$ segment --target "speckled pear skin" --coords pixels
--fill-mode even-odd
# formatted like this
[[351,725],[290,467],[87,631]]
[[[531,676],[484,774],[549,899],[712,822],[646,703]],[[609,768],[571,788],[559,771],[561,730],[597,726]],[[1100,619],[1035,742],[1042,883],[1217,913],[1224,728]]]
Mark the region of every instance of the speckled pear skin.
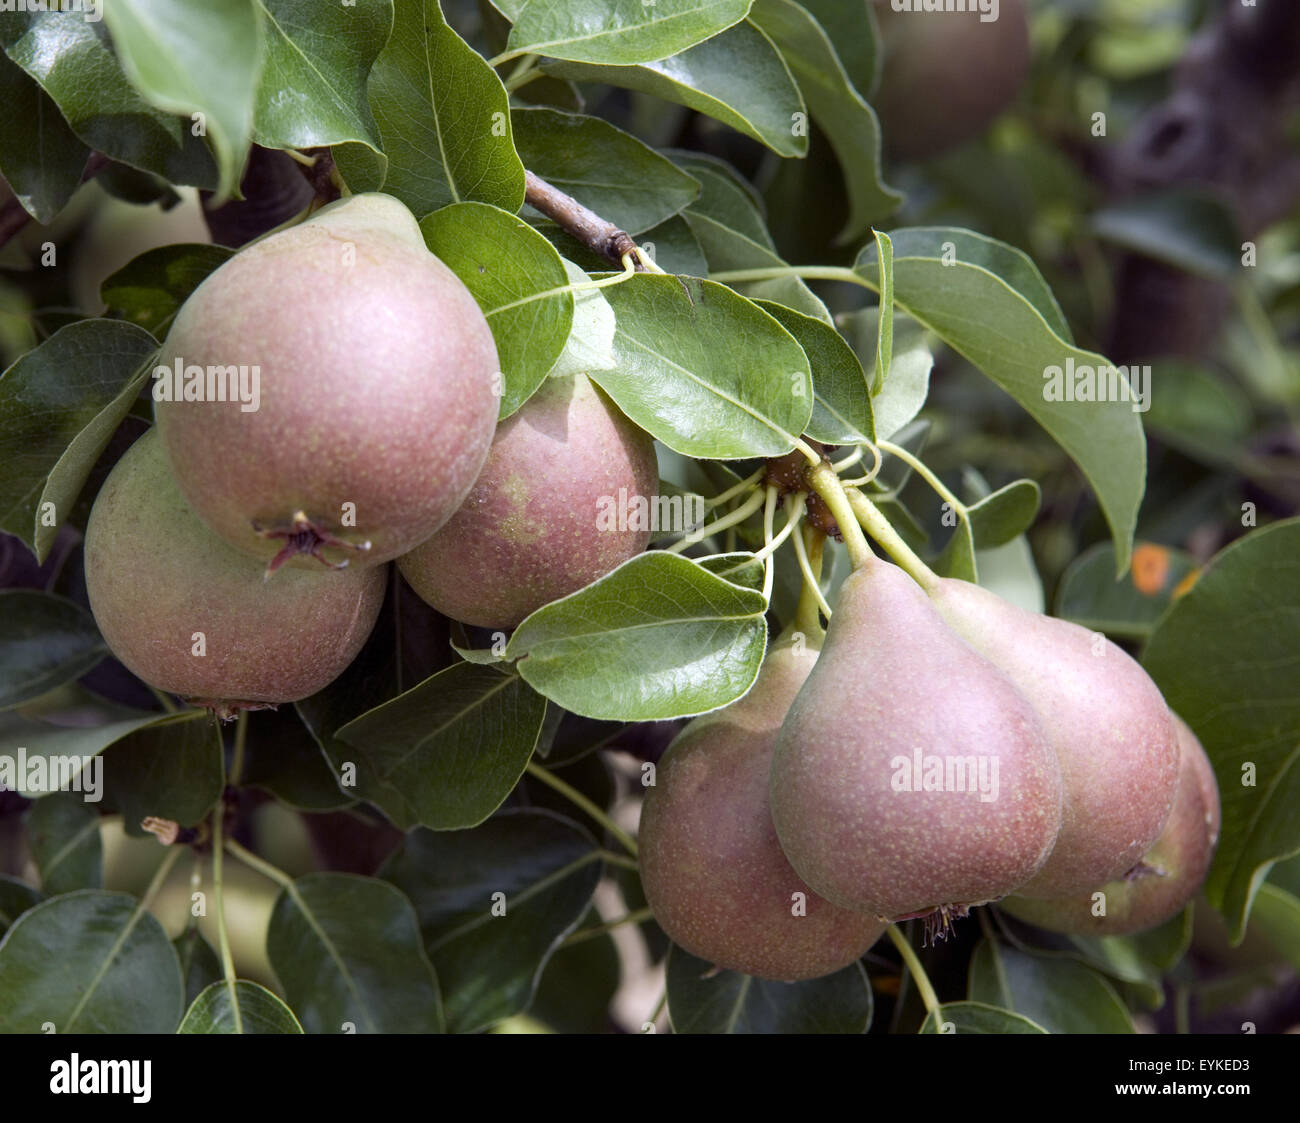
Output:
[[524,406],[499,426],[485,466],[464,504],[438,533],[399,560],[399,569],[415,591],[439,612],[470,625],[511,629],[540,606],[579,590],[646,549],[650,539],[649,529],[601,529],[601,499],[616,502],[621,488],[632,496],[654,497],[659,484],[653,438],[630,422],[590,379],[580,374],[546,380]]
[[[356,656],[375,623],[384,595],[387,567],[308,571],[287,568],[265,582],[263,564],[217,538],[189,509],[173,482],[155,429],[135,442],[110,473],[92,507],[85,540],[85,569],[89,601],[99,629],[112,652],[137,676],[163,691],[211,701],[285,703],[305,698],[331,683]],[[192,654],[196,631],[206,636],[206,655]]]
[[880,87],[871,101],[880,118],[886,149],[908,159],[926,159],[975,137],[1014,101],[1030,67],[1029,24],[1022,0],[1001,0],[997,20],[982,23],[978,12],[895,12],[888,0],[876,0],[884,59]]
[[[1061,777],[1037,715],[1009,680],[945,626],[919,586],[898,567],[874,560],[848,577],[841,588],[819,661],[790,708],[776,745],[771,776],[772,814],[780,842],[793,867],[814,890],[834,903],[892,920],[944,910],[948,914],[1010,894],[1038,871],[1054,844],[1061,819]],[[919,751],[926,757],[982,757],[988,777],[997,766],[996,798],[985,800],[972,790],[899,790],[905,764]]]
[[1056,848],[1038,874],[1018,891],[1021,896],[1059,897],[1100,885],[1129,871],[1158,838],[1170,811],[1178,781],[1178,741],[1169,710],[1157,687],[1140,665],[1115,644],[1075,624],[1024,610],[971,583],[943,578],[931,595],[943,619],[1009,677],[1036,708],[1060,763],[1065,792],[1064,817]]
[[[712,963],[758,977],[786,981],[813,978],[837,971],[860,957],[884,933],[884,923],[873,917],[839,908],[813,893],[793,870],[780,847],[770,816],[768,796],[771,756],[785,711],[815,663],[816,651],[783,641],[774,644],[750,693],[731,706],[695,719],[678,736],[658,764],[655,786],[648,788],[638,829],[642,883],[656,919],[677,945]],[[804,894],[806,915],[794,916],[795,892]]]
[[[1051,900],[1010,897],[1000,904],[1013,916],[1048,930],[1069,934],[1093,936],[1126,935],[1156,927],[1178,914],[1199,892],[1212,862],[1220,827],[1220,804],[1216,780],[1208,756],[1190,728],[1174,715],[1182,755],[1175,803],[1163,832],[1129,879],[1121,879],[1060,899]],[[1104,893],[1105,915],[1095,916],[1093,893]]]
[[[155,416],[182,494],[207,525],[232,545],[268,561],[285,541],[259,536],[253,526],[288,526],[299,509],[329,533],[350,543],[372,542],[367,553],[327,547],[324,557],[354,565],[380,564],[418,545],[446,521],[467,495],[486,457],[497,420],[499,364],[489,327],[470,293],[455,275],[426,249],[415,220],[402,204],[388,196],[370,193],[334,203],[300,224],[250,245],[205,279],[177,314],[158,363],[260,366],[260,408],[250,413],[231,402],[155,401]],[[322,562],[301,554],[287,564],[320,570]]]

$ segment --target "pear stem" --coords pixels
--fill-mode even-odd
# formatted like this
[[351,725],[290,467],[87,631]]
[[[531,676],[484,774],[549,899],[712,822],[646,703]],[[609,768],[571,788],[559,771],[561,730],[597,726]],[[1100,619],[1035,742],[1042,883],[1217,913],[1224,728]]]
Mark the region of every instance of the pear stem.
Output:
[[213,861],[213,881],[220,954],[226,988],[234,1024],[234,1033],[243,1033],[242,1015],[236,989],[236,975],[230,945],[224,909],[223,884],[223,822],[225,811],[224,802],[220,802],[212,815]]
[[887,441],[882,441],[878,447],[901,460],[915,471],[941,499],[950,504],[955,512],[965,521],[966,517],[966,506],[958,498],[925,464],[906,449]]
[[764,491],[756,490],[743,504],[730,513],[692,532],[678,542],[667,548],[667,552],[679,552],[699,542],[717,532],[745,521],[764,504]]
[[640,855],[636,841],[610,818],[606,813],[587,797],[553,774],[533,761],[529,761],[526,767],[526,771],[564,796],[599,823],[636,858]]
[[705,499],[704,505],[711,508],[725,504],[744,492],[756,487],[767,471],[766,463],[750,476],[710,499]]
[[847,501],[858,521],[877,543],[927,592],[933,591],[937,586],[939,578],[898,534],[873,503],[857,489],[847,489]]
[[819,459],[815,467],[811,468],[807,474],[808,483],[826,504],[837,524],[849,553],[851,564],[855,570],[866,566],[874,557],[851,506],[847,495],[834,468],[829,462]]
[[630,924],[638,924],[653,919],[653,911],[648,907],[632,911],[617,919],[574,931],[562,941],[561,946],[569,946],[607,933],[619,927]]
[[775,513],[778,500],[778,488],[769,485],[766,489],[764,508],[764,548],[766,552],[763,591],[764,600],[770,604],[774,575],[774,562],[771,550],[774,534]]
[[890,924],[887,930],[889,935],[899,952],[907,969],[911,974],[920,996],[928,1012],[935,1015],[936,1019],[940,1017],[941,1004],[930,980],[915,951],[895,924]]
[[795,616],[795,628],[806,636],[819,639],[825,635],[818,611],[825,612],[829,621],[830,611],[820,588],[820,582],[825,536],[814,527],[805,523],[795,545],[804,577]]

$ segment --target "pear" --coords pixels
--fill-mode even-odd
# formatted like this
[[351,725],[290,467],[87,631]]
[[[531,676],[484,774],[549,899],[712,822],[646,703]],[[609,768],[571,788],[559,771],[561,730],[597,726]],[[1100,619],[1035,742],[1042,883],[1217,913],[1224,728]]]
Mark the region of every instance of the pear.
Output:
[[658,765],[655,784],[648,788],[641,816],[639,840],[642,883],[656,919],[674,941],[689,952],[719,966],[768,979],[791,981],[827,975],[858,959],[884,931],[884,924],[874,917],[841,909],[818,896],[798,877],[780,848],[769,810],[768,783],[773,748],[787,709],[817,660],[816,650],[785,637],[773,644],[751,692],[731,706],[695,719],[677,736]]
[[203,702],[224,715],[253,704],[275,704],[299,700],[325,687],[349,665],[369,635],[382,605],[387,575],[386,566],[313,571],[287,570],[268,583],[262,564],[214,535],[187,506],[173,482],[156,430],[149,430],[132,445],[110,473],[92,506],[85,538],[85,571],[88,597],[98,628],[113,654],[135,674],[154,687]]
[[1112,642],[1077,625],[1021,609],[975,584],[944,578],[931,591],[932,602],[946,622],[1012,680],[1037,711],[1060,763],[1065,793],[1064,816],[1057,846],[1040,872],[1018,892],[1025,897],[1060,897],[1091,888],[1125,874],[1155,842],[1171,810],[1178,779],[1179,743],[1169,710],[1157,687],[1139,664]]
[[1011,897],[1001,904],[1011,915],[1048,930],[1087,936],[1124,935],[1156,927],[1178,914],[1198,893],[1210,868],[1220,828],[1220,803],[1213,769],[1208,757],[1192,730],[1176,714],[1173,719],[1182,751],[1177,790],[1172,812],[1160,837],[1138,864],[1119,879],[1061,899],[1048,900]]
[[415,591],[439,612],[469,625],[510,629],[539,607],[581,589],[647,548],[650,537],[649,520],[618,522],[620,491],[633,504],[638,497],[652,503],[659,477],[652,438],[626,418],[591,380],[579,374],[548,379],[525,405],[498,427],[486,464],[464,504],[431,539],[399,559],[399,569]]
[[873,559],[846,579],[839,592],[820,659],[789,710],[778,739],[771,772],[771,807],[780,843],[795,870],[818,893],[837,904],[891,920],[923,915],[942,928],[949,917],[1012,892],[1036,874],[1054,845],[1061,820],[1061,773],[1036,713],[1007,677],[947,628],[919,586],[897,567]]
[[153,389],[156,419],[181,493],[203,521],[231,545],[263,560],[321,569],[320,562],[373,565],[405,553],[435,532],[464,500],[486,459],[498,413],[499,366],[491,331],[472,296],[455,274],[426,249],[415,218],[399,201],[385,195],[367,193],[329,205],[305,221],[250,245],[205,278],[179,311],[165,342]]

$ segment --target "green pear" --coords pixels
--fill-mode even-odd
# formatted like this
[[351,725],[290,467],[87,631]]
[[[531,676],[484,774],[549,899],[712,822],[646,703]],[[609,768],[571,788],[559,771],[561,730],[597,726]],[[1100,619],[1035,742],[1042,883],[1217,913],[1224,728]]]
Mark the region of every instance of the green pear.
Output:
[[620,491],[631,501],[640,496],[651,502],[657,489],[658,473],[652,437],[630,422],[591,380],[580,374],[547,379],[524,406],[499,426],[486,463],[466,501],[439,532],[399,560],[399,569],[416,592],[439,612],[470,625],[511,629],[537,608],[579,590],[646,549],[650,538],[649,522],[618,519]]
[[253,243],[207,277],[181,308],[166,339],[153,387],[157,423],[181,492],[203,521],[230,544],[263,560],[322,568],[319,561],[372,565],[396,557],[429,538],[464,501],[486,458],[498,414],[499,366],[491,331],[473,298],[457,277],[426,248],[411,212],[390,196],[369,193],[331,204],[302,223]]
[[1064,784],[1064,817],[1055,849],[1039,873],[1017,892],[1024,897],[1061,897],[1102,884],[1129,871],[1158,838],[1171,809],[1178,780],[1179,743],[1166,703],[1154,683],[1138,663],[1105,637],[1068,622],[1025,610],[972,583],[943,578],[931,592],[932,602],[947,623],[1011,679],[1037,711],[1059,761]]
[[764,978],[790,981],[827,975],[858,959],[884,932],[884,924],[875,917],[837,907],[815,894],[796,874],[780,848],[769,810],[769,777],[773,748],[789,706],[817,660],[816,648],[796,643],[793,636],[774,643],[751,691],[736,703],[693,720],[672,743],[657,767],[655,784],[648,788],[641,815],[639,841],[642,883],[657,921],[674,941],[689,952],[719,966]]
[[207,703],[223,713],[250,704],[293,702],[321,690],[349,665],[370,633],[383,601],[387,573],[384,567],[313,571],[287,570],[268,583],[261,563],[214,535],[190,510],[173,482],[156,429],[135,441],[108,476],[90,512],[85,541],[85,573],[90,606],[106,644],[128,669],[153,687]]
[[[996,20],[984,20],[974,4],[969,11],[896,11],[888,0],[878,0],[877,5],[884,59],[879,89],[872,101],[880,120],[886,149],[906,159],[928,159],[977,136],[1014,101],[1028,71],[1030,57],[1027,15],[1022,0],[1000,0]],[[921,9],[920,0],[910,6]]]
[[797,873],[818,893],[837,904],[891,920],[924,915],[942,926],[949,917],[1012,892],[1036,874],[1054,845],[1061,820],[1061,773],[1036,713],[1007,677],[947,628],[919,586],[900,569],[874,559],[846,579],[839,592],[820,659],[790,708],[777,742],[771,773],[771,812],[782,847]]
[[1176,916],[1198,893],[1211,865],[1220,827],[1220,805],[1216,780],[1208,756],[1189,726],[1174,716],[1181,752],[1177,791],[1172,812],[1157,842],[1130,871],[1118,879],[1060,899],[1009,898],[1001,904],[1011,915],[1048,930],[1087,936],[1124,935],[1153,928]]

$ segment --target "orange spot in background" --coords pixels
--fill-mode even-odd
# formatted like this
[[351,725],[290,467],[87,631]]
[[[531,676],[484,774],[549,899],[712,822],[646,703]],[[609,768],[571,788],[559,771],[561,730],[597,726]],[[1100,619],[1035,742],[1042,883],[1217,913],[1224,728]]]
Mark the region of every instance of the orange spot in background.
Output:
[[1193,569],[1177,585],[1172,592],[1172,598],[1177,599],[1188,593],[1196,583],[1202,570],[1197,569]]
[[1140,544],[1134,551],[1132,561],[1132,580],[1135,588],[1141,593],[1148,596],[1154,596],[1164,589],[1169,574],[1169,551],[1166,547],[1150,544]]

